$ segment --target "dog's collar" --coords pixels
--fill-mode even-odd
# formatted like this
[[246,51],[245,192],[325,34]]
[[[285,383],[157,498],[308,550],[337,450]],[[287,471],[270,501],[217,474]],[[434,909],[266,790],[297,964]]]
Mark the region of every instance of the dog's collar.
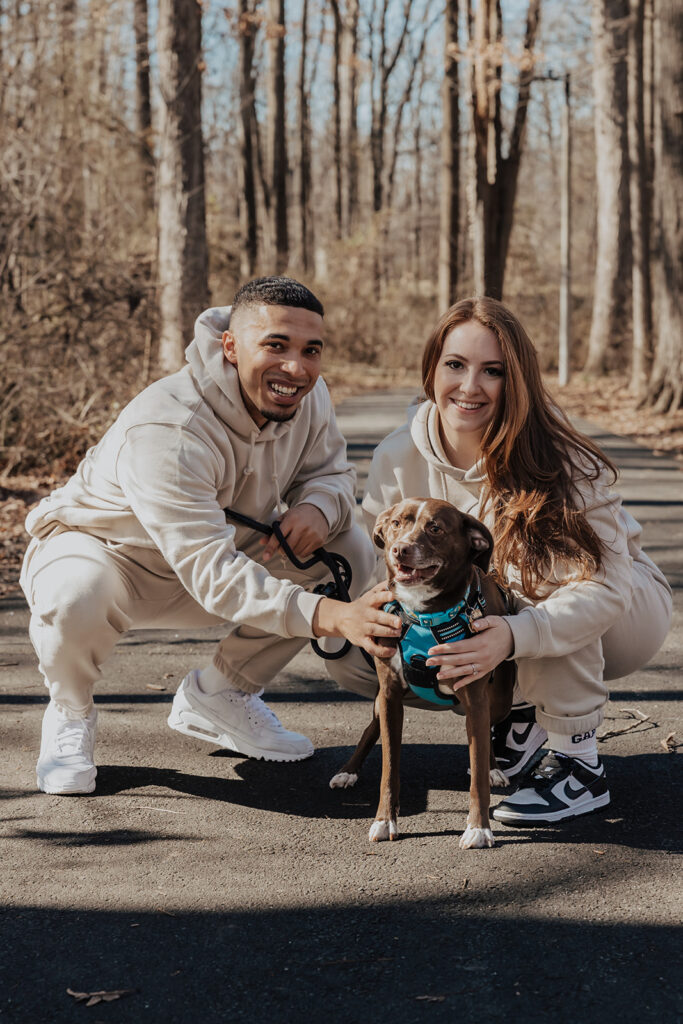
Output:
[[460,639],[467,635],[473,635],[474,631],[471,626],[472,621],[485,614],[486,608],[479,581],[479,575],[475,571],[475,585],[469,584],[463,598],[454,606],[444,611],[433,613],[420,613],[407,608],[395,600],[385,609],[400,616],[406,632],[411,626],[419,626],[429,630],[440,644]]

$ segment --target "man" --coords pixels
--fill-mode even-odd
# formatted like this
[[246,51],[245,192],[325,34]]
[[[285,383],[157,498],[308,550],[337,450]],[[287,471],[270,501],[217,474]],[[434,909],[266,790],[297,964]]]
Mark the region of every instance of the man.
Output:
[[[30,633],[51,698],[44,717],[37,775],[38,788],[51,794],[87,793],[95,789],[94,749],[97,713],[91,696],[103,662],[127,629],[156,627],[189,628],[226,623],[228,631],[209,666],[190,672],[181,683],[168,720],[171,728],[251,756],[280,761],[300,760],[314,753],[308,738],[286,730],[260,698],[262,688],[312,636],[343,637],[373,653],[381,653],[372,636],[397,636],[400,622],[380,609],[389,596],[381,587],[356,600],[371,578],[375,558],[369,541],[353,520],[355,479],[320,371],[324,310],[315,296],[299,283],[283,277],[257,279],[240,288],[232,306],[209,310],[199,317],[184,369],[145,388],[124,410],[66,485],[42,501],[26,518],[31,537],[22,572],[22,585],[31,609]],[[302,573],[276,555],[277,541],[225,521],[227,507],[260,521],[280,521],[284,536],[301,561],[326,542],[351,562],[354,600],[346,604],[308,592],[326,575],[320,565]]]

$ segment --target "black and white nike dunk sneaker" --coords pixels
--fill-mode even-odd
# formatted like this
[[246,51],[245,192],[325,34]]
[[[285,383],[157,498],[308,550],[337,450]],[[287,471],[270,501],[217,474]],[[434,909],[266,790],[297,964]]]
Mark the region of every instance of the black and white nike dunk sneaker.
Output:
[[540,754],[541,749],[547,738],[547,732],[536,722],[534,706],[513,708],[506,718],[492,727],[492,746],[498,767],[508,779],[512,779],[530,767]]
[[550,751],[530,774],[520,789],[498,804],[492,813],[494,819],[506,825],[521,826],[552,824],[593,812],[609,804],[610,797],[602,761],[594,768],[576,758]]

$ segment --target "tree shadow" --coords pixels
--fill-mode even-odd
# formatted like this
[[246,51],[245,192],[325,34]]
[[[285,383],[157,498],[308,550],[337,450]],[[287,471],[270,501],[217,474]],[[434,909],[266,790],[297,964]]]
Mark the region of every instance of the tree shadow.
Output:
[[[499,1022],[521,1017],[530,1024],[572,1020],[599,1021],[607,1014],[624,1022],[680,1019],[681,1004],[674,954],[678,935],[673,927],[634,923],[602,924],[554,916],[549,920],[539,919],[522,904],[499,913],[484,894],[466,888],[437,899],[399,899],[376,905],[370,900],[344,900],[333,905],[192,912],[107,911],[16,906],[5,911],[0,935],[4,956],[0,963],[0,1018],[34,1024],[69,1024],[88,1015],[65,991],[132,990],[125,998],[98,1005],[91,1019],[108,1024],[192,1024],[199,1019],[206,1024],[292,1024],[320,1014],[335,1024],[353,1024],[370,1018],[380,1024],[489,1020]],[[264,901],[268,900],[268,880],[264,878]]]

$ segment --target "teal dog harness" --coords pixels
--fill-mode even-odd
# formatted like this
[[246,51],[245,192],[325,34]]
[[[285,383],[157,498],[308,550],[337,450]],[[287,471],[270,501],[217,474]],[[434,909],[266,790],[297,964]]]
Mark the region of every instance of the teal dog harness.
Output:
[[385,606],[384,610],[401,618],[402,631],[399,643],[403,674],[406,683],[416,695],[432,703],[452,707],[460,702],[455,694],[447,695],[439,691],[437,675],[439,666],[426,666],[429,649],[436,644],[451,643],[476,635],[471,626],[472,621],[486,614],[486,604],[480,588],[479,574],[475,572],[476,583],[468,586],[464,597],[457,605],[445,611],[431,614],[413,612],[405,608],[396,600]]

